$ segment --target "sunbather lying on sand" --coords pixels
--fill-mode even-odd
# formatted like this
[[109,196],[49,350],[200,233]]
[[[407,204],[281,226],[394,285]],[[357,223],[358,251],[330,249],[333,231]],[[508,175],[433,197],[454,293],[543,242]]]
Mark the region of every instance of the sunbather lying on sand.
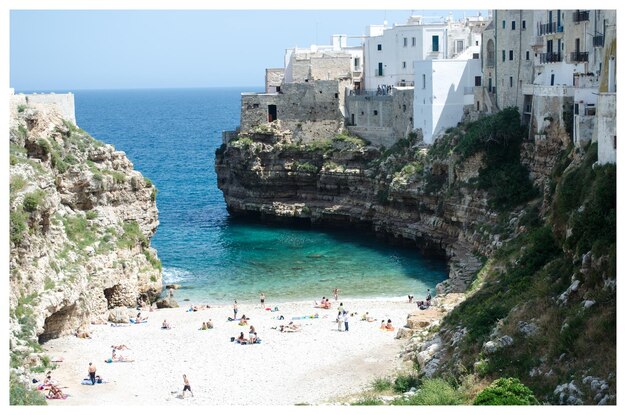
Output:
[[112,349],[121,350],[130,350],[130,348],[124,344],[120,344],[122,345],[112,345],[111,347]]
[[376,320],[374,318],[370,316],[368,312],[367,312],[362,316],[361,321],[363,321],[372,322]]
[[299,324],[294,324],[293,322],[289,322],[289,324],[280,326],[280,331],[283,332],[297,332],[301,330],[301,325]]

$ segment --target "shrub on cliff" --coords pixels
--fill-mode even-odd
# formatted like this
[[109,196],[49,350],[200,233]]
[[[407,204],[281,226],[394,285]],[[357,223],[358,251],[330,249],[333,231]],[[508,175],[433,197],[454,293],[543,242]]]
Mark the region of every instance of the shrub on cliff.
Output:
[[44,397],[40,392],[28,388],[17,380],[17,379],[13,373],[10,377],[10,405],[47,405],[46,399]]
[[495,381],[488,387],[478,394],[473,403],[475,405],[536,405],[539,403],[530,389],[524,385],[517,378],[500,378]]

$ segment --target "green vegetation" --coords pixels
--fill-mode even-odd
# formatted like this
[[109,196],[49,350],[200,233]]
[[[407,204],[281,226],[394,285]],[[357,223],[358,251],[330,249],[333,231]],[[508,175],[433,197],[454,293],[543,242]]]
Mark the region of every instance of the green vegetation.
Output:
[[41,139],[37,140],[37,145],[40,149],[43,154],[46,155],[50,154],[52,150],[51,146],[49,141],[43,138],[39,138]]
[[358,136],[352,134],[347,130],[344,129],[341,133],[337,134],[333,139],[333,141],[342,142],[346,142],[354,145],[358,147],[362,147],[370,144],[370,142]]
[[145,177],[144,176],[144,180],[146,187],[152,187],[153,185],[153,183],[149,178]]
[[500,378],[495,381],[488,387],[478,394],[473,403],[475,405],[536,405],[539,403],[530,389],[524,385],[517,378]]
[[46,277],[44,283],[44,288],[45,290],[49,290],[54,289],[55,285],[54,281],[49,277]]
[[416,373],[410,373],[408,374],[402,374],[398,375],[394,382],[393,387],[394,391],[401,393],[409,391],[411,388],[419,386],[419,380]]
[[309,162],[305,162],[303,163],[295,161],[293,164],[293,169],[296,171],[309,174],[314,174],[318,173],[320,169],[318,167],[313,164]]
[[21,190],[25,187],[27,183],[25,179],[21,176],[19,175],[15,175],[10,177],[10,193],[12,194]]
[[464,403],[463,395],[453,386],[444,380],[442,379],[425,379],[415,394],[407,398],[398,398],[391,402],[392,405],[460,405]]
[[28,194],[24,197],[23,206],[24,211],[29,212],[35,212],[42,203],[45,196],[45,194],[42,190],[38,190]]
[[20,113],[24,112],[27,107],[27,105],[25,104],[18,104],[17,108],[17,112]]
[[133,247],[139,244],[143,247],[147,247],[149,243],[147,239],[143,234],[138,224],[135,220],[123,223],[123,230],[124,232],[117,242],[117,247],[121,249],[128,249]]
[[160,270],[158,271],[162,271],[162,265],[160,260],[155,256],[147,249],[144,249],[143,252],[145,257],[152,266],[154,268]]
[[105,170],[102,172],[109,175],[113,178],[114,182],[118,184],[122,184],[126,182],[127,178],[125,174],[121,172],[113,170]]
[[98,239],[95,229],[90,226],[85,217],[81,216],[73,216],[71,217],[64,217],[63,222],[66,234],[69,239],[82,249],[90,245],[93,245]]
[[230,142],[230,145],[237,148],[247,149],[251,147],[254,143],[254,142],[250,137],[246,136],[239,136],[237,139]]
[[98,212],[94,210],[89,210],[91,211],[87,211],[85,215],[87,220],[92,220],[98,217]]
[[28,228],[27,223],[28,219],[28,215],[24,213],[20,208],[18,210],[10,212],[10,239],[13,243],[17,245],[23,240],[24,234]]
[[372,386],[375,391],[378,392],[382,392],[391,389],[393,385],[392,381],[386,378],[376,378],[373,382]]
[[43,394],[26,386],[19,381],[15,375],[11,374],[10,377],[10,405],[48,405]]

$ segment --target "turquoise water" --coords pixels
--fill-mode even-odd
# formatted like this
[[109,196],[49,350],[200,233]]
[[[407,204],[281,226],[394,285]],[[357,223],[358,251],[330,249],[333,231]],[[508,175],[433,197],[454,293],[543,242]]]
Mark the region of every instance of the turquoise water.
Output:
[[331,294],[332,288],[339,287],[343,296],[363,298],[414,295],[419,297],[447,277],[444,261],[423,258],[416,250],[389,246],[377,240],[371,235],[354,232],[322,231],[274,226],[229,218],[221,192],[217,188],[214,167],[214,151],[221,143],[221,131],[234,129],[239,123],[240,93],[260,88],[197,89],[75,91],[77,124],[95,137],[126,152],[136,168],[153,181],[159,191],[157,198],[160,226],[152,241],[164,265],[164,282],[179,282],[183,287],[177,296],[196,302],[228,303],[236,298],[240,301],[257,301],[259,291],[264,291],[269,300],[297,300],[318,299]]

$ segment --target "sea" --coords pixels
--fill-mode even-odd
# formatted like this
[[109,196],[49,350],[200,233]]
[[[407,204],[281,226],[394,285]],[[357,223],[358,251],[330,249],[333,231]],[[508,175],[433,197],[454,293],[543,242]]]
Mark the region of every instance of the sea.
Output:
[[439,259],[424,258],[417,250],[389,245],[367,233],[308,229],[274,225],[230,218],[222,194],[218,188],[214,166],[215,151],[221,144],[222,130],[234,130],[239,124],[240,94],[245,91],[261,91],[263,88],[224,88],[187,89],[85,90],[74,90],[77,125],[96,138],[124,151],[137,169],[156,185],[160,225],[151,242],[162,262],[164,283],[180,284],[181,288],[176,294],[177,299],[194,303],[226,304],[234,301],[258,301],[260,291],[265,293],[268,301],[319,300],[323,296],[330,296],[334,287],[339,288],[342,297],[359,298],[422,297],[447,275],[445,262]]

